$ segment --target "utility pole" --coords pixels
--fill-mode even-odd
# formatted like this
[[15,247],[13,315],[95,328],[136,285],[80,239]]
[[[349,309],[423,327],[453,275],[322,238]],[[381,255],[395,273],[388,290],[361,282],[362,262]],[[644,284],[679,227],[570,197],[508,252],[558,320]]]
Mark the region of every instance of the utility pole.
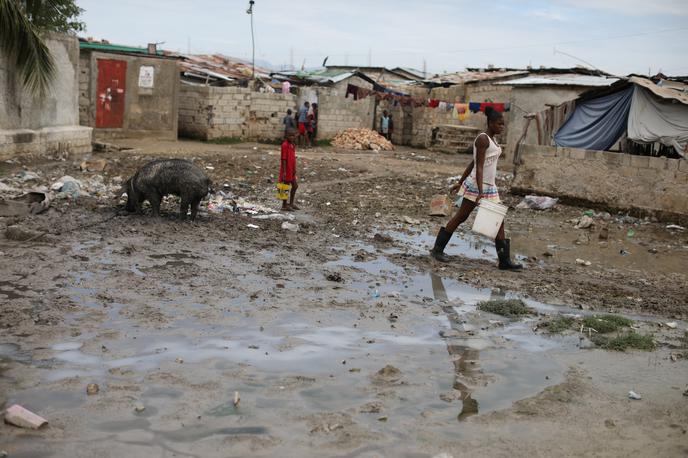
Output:
[[255,79],[255,41],[254,37],[253,16],[253,8],[255,1],[253,0],[249,0],[249,7],[246,12],[250,15],[251,32],[252,46],[252,78]]

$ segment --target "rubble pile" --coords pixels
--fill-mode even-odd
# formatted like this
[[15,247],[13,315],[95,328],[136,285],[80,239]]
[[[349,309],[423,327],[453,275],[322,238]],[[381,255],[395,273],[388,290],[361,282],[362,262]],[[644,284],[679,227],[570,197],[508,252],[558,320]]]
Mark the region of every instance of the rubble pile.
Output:
[[394,149],[392,143],[376,132],[372,130],[363,128],[349,128],[335,135],[332,141],[332,145],[340,148],[356,150],[371,150],[378,151],[382,150],[389,151]]

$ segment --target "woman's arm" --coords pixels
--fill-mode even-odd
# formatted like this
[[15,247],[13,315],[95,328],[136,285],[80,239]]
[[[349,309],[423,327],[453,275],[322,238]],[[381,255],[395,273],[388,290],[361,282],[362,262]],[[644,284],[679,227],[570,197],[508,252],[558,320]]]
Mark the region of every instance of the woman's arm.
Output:
[[486,135],[480,135],[476,140],[476,182],[479,192],[479,194],[475,201],[476,205],[477,205],[482,196],[483,190],[483,171],[486,151],[489,146],[489,140]]

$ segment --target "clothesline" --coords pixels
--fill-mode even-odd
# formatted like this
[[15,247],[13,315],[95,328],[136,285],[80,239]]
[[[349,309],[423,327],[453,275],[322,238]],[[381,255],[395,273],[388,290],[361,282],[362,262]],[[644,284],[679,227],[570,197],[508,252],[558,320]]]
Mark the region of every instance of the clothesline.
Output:
[[345,97],[353,96],[354,100],[362,99],[371,96],[375,96],[377,100],[391,100],[404,106],[425,107],[443,110],[450,111],[462,120],[461,115],[468,116],[469,112],[475,113],[484,112],[489,106],[499,112],[510,111],[510,103],[480,102],[469,102],[465,103],[444,101],[437,99],[429,99],[404,95],[390,91],[377,91],[373,89],[364,88],[348,83]]

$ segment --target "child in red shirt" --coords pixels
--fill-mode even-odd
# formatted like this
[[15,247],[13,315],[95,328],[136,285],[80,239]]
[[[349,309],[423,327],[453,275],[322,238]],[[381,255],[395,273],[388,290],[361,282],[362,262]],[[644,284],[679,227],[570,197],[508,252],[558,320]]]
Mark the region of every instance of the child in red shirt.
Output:
[[296,167],[295,140],[296,134],[294,130],[289,130],[281,146],[281,156],[279,176],[279,182],[291,185],[290,197],[288,203],[285,199],[283,202],[282,210],[287,211],[300,210],[294,203],[295,194],[298,187],[296,172]]

